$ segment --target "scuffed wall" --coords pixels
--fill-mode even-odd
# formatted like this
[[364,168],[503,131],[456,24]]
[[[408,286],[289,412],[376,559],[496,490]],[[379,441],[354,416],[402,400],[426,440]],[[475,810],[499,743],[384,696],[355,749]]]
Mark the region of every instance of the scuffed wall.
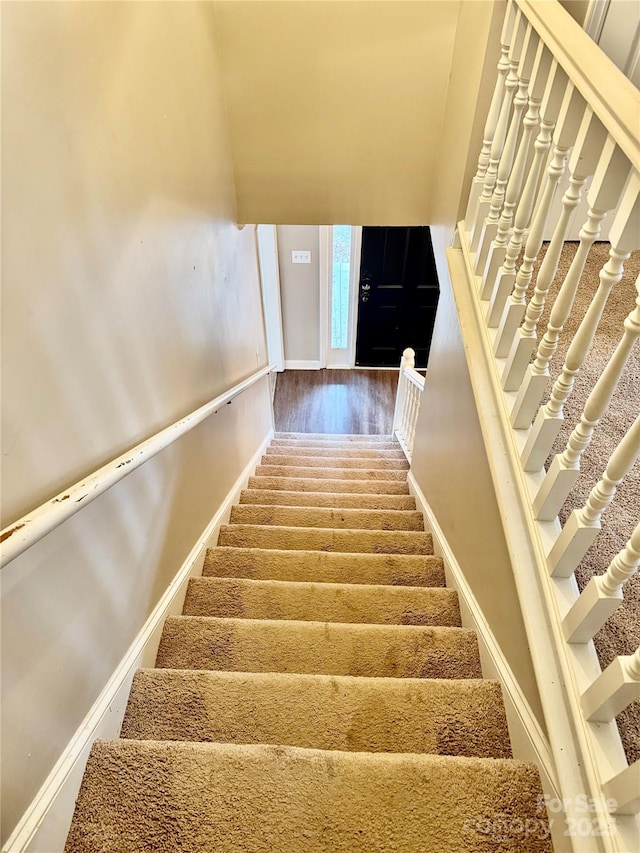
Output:
[[[235,384],[266,361],[253,229],[237,230],[233,175],[216,53],[210,3],[59,3],[3,3],[2,8],[2,464],[2,524],[7,524],[111,458]],[[266,380],[121,482],[2,571],[2,811],[4,839],[19,819],[168,584],[269,429],[269,398]]]

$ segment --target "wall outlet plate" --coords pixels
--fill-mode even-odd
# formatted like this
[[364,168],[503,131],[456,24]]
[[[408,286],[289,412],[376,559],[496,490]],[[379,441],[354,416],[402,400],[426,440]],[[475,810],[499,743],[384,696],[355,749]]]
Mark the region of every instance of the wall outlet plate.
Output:
[[294,250],[291,254],[292,256],[292,264],[311,264],[311,251]]

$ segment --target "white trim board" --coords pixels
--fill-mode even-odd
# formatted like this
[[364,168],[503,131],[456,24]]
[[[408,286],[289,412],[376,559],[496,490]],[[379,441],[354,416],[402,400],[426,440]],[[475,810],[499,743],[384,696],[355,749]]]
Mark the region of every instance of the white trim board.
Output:
[[284,349],[280,284],[280,273],[279,268],[276,225],[256,225],[255,230],[256,246],[258,257],[266,341],[268,357],[268,361],[276,364],[278,371],[282,371],[284,367]]
[[[434,553],[443,557],[447,586],[458,593],[463,627],[476,631],[478,639],[483,676],[501,682],[514,758],[535,763],[540,773],[543,791],[551,797],[560,797],[556,770],[549,742],[522,690],[472,590],[467,581],[451,547],[412,471],[409,471],[407,478],[411,494],[415,497],[418,510],[424,514],[425,527],[433,536]],[[554,850],[558,853],[570,853],[572,848],[564,836],[565,824],[560,820],[553,833]]]
[[284,364],[285,370],[317,370],[322,369],[323,365],[322,361],[318,360],[285,360]]
[[154,666],[161,633],[166,617],[181,614],[189,578],[201,575],[206,549],[216,542],[219,529],[228,519],[232,505],[238,501],[240,492],[245,486],[274,435],[272,429],[235,482],[217,512],[199,537],[194,546],[116,669],[3,848],[4,853],[57,853],[64,848],[78,792],[91,746],[96,739],[118,739],[134,674],[139,667]]

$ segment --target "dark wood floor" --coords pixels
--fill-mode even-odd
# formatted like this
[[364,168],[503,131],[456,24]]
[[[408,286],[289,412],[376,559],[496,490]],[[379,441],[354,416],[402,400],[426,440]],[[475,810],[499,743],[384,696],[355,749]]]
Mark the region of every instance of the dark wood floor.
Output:
[[314,432],[356,434],[391,434],[398,376],[397,370],[358,370],[285,371],[277,375],[274,405],[276,430],[286,432]]

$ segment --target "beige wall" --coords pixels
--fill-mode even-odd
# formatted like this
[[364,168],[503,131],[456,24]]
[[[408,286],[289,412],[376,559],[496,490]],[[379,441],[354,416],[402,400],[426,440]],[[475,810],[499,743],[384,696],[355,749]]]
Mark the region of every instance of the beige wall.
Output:
[[445,224],[450,228],[464,216],[469,185],[477,167],[477,159],[481,147],[485,122],[496,78],[496,67],[500,54],[500,36],[507,0],[493,2],[477,1],[460,3],[442,137],[437,162],[437,177],[434,195],[432,224]]
[[590,4],[590,0],[560,0],[561,4],[581,26],[584,23],[588,9]]
[[500,646],[535,714],[542,723],[543,717],[523,624],[508,551],[505,541],[480,427],[444,253],[451,234],[444,228],[433,228],[432,233],[440,281],[441,291],[423,397],[429,404],[421,407],[417,428],[412,463],[412,470],[433,511]]
[[222,2],[215,2],[223,77],[228,107],[241,221],[311,224],[423,224],[432,220],[432,200],[459,4],[458,0],[355,2]]
[[444,252],[453,239],[455,224],[464,214],[469,183],[475,171],[485,120],[495,80],[495,68],[499,54],[499,37],[505,3],[461,3],[438,171],[439,176],[434,202],[435,215],[432,234],[441,290],[425,386],[425,398],[430,404],[421,408],[412,463],[413,472],[451,546],[471,588],[536,716],[542,722],[542,713],[508,553],[481,432]]
[[[319,332],[319,301],[320,297],[319,260],[319,226],[277,226],[278,253],[285,362],[306,361],[317,362],[320,357]],[[311,264],[292,264],[292,250],[307,250],[311,252]]]
[[[7,523],[98,466],[250,374],[265,351],[253,229],[237,230],[233,179],[209,3],[3,3],[2,14],[2,259],[3,263],[2,398],[3,523]],[[2,725],[3,837],[21,815],[160,596],[268,430],[268,393],[265,381],[127,478],[3,570]]]

